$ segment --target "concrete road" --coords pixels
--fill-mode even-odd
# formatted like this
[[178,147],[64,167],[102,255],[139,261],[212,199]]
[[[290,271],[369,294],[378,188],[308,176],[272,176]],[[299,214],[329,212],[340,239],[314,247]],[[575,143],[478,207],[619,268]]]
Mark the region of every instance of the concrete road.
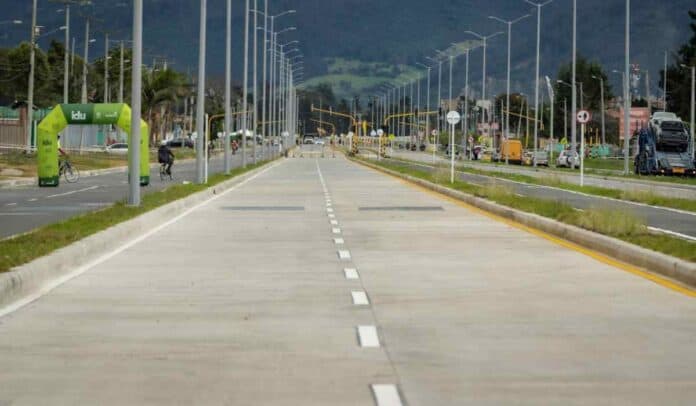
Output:
[[[647,192],[673,198],[696,199],[696,184],[685,184],[662,182],[656,181],[647,176],[641,179],[633,178],[623,178],[619,176],[603,176],[591,174],[585,174],[585,185],[630,191]],[[537,178],[555,177],[567,183],[579,185],[579,171],[573,172],[541,167],[536,169],[530,167],[515,165],[497,165],[475,161],[457,161],[457,165],[461,165],[485,171],[520,174]],[[413,152],[395,149],[393,154],[395,158],[412,160],[425,163],[433,163],[432,153]],[[436,161],[449,163],[449,159],[437,154]]]
[[[593,208],[604,208],[615,209],[630,212],[647,223],[653,230],[691,240],[696,241],[696,213],[668,208],[654,206],[585,194],[552,187],[529,184],[495,177],[495,175],[487,176],[462,172],[457,172],[458,179],[474,184],[481,185],[496,183],[508,185],[521,198],[528,196],[554,200],[559,201],[581,210],[585,210]],[[424,159],[420,158],[416,161],[411,161],[414,168],[432,170],[432,157],[427,164]],[[405,163],[400,159],[399,163]]]
[[696,300],[425,191],[339,158],[295,158],[284,161],[228,193],[221,195],[129,248],[100,263],[36,301],[0,319],[0,404],[101,404],[350,405],[655,405],[691,405],[696,397]]
[[[120,201],[126,200],[128,195],[128,181],[126,173],[114,173],[81,178],[76,184],[68,184],[62,179],[59,188],[40,188],[36,186],[28,186],[12,188],[3,188],[0,192],[0,239],[29,231],[35,228],[60,221],[76,215],[106,207]],[[161,181],[157,169],[151,170],[151,184],[141,189],[145,194],[164,189],[174,183],[193,182],[196,178],[196,170],[195,161],[176,162],[173,168],[174,181]],[[209,174],[221,173],[224,169],[224,158],[220,154],[210,159]],[[232,156],[232,167],[241,166],[241,153]],[[264,157],[265,150],[258,152],[260,160]],[[252,162],[250,152],[247,162]]]

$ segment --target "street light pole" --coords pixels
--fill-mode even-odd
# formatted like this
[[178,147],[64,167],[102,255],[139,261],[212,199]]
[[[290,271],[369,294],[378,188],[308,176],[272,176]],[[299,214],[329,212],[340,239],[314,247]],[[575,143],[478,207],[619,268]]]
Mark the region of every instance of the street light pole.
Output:
[[30,68],[28,88],[27,113],[27,150],[31,150],[31,142],[33,126],[33,115],[34,93],[35,60],[36,34],[37,4],[37,0],[33,0],[32,13],[32,19],[30,41]]
[[[253,34],[253,98],[253,129],[252,133],[253,137],[252,151],[253,157],[252,162],[256,165],[257,159],[257,141],[258,119],[258,79],[257,70],[258,48],[258,13],[254,11]],[[254,0],[254,6],[253,10],[257,11],[257,0]]]
[[695,133],[695,128],[696,92],[696,65],[690,67],[682,63],[681,68],[690,69],[691,73],[691,91],[690,114],[690,155],[693,160],[696,149],[696,146],[694,137]]
[[511,37],[512,25],[522,20],[531,16],[529,13],[514,20],[506,21],[500,18],[494,16],[490,16],[489,18],[500,22],[506,24],[508,28],[507,37],[508,42],[507,65],[506,93],[506,104],[507,112],[505,116],[505,130],[509,138],[510,131],[510,108],[511,64]]
[[[485,104],[486,98],[487,66],[487,43],[488,39],[492,38],[499,35],[503,34],[503,32],[499,32],[486,36],[480,34],[473,31],[467,31],[465,32],[477,37],[482,40],[483,54],[483,67],[482,96],[482,100]],[[487,110],[484,105],[482,107],[481,122],[482,126],[488,118]],[[495,149],[495,142],[494,144],[495,137],[491,136],[491,141],[493,149]]]
[[64,65],[64,80],[63,97],[63,101],[65,104],[69,103],[69,58],[70,36],[70,8],[69,4],[65,4],[65,9],[66,20],[65,27],[66,25],[65,34],[65,42]]
[[536,167],[537,165],[536,159],[538,146],[539,114],[539,87],[540,65],[540,45],[541,23],[541,8],[554,0],[549,0],[543,3],[534,3],[529,0],[525,0],[528,4],[534,5],[537,9],[537,22],[536,45],[536,60],[535,83],[535,111],[534,134],[534,153],[533,166]]
[[605,108],[604,85],[604,81],[603,76],[600,75],[599,77],[595,76],[591,76],[595,79],[598,79],[600,82],[600,86],[601,108],[601,116],[602,136],[602,145],[606,145],[606,137],[605,114]]
[[244,52],[243,85],[242,116],[242,132],[241,136],[242,150],[242,167],[246,168],[247,164],[246,149],[246,141],[248,122],[247,116],[248,104],[248,73],[249,41],[249,4],[250,0],[246,0],[245,5],[245,16],[244,39]]
[[105,35],[105,49],[104,72],[104,89],[103,102],[108,104],[109,100],[108,93],[109,95],[109,85],[108,83],[109,79],[109,75],[108,71],[109,67],[109,35],[107,32]]
[[[206,136],[205,132],[207,125],[205,118],[205,73],[206,59],[207,5],[207,0],[200,0],[200,22],[199,45],[199,59],[197,93],[197,101],[196,124],[197,137],[196,141],[197,153],[197,166],[197,183],[202,184],[206,182],[205,175],[205,161],[204,152],[207,147],[206,142]],[[140,65],[133,64],[135,69],[135,67]]]
[[573,16],[572,29],[573,33],[572,38],[572,67],[571,90],[571,115],[570,119],[571,123],[571,147],[573,152],[576,152],[577,148],[577,87],[576,89],[577,68],[577,0],[573,0]]
[[231,106],[231,55],[232,51],[231,47],[232,27],[232,4],[231,0],[226,0],[226,45],[225,68],[225,125],[223,138],[224,144],[224,173],[228,175],[231,169],[230,152]]
[[264,0],[264,18],[263,29],[264,33],[263,48],[263,63],[262,86],[262,119],[261,134],[265,144],[266,144],[266,160],[270,151],[270,145],[267,132],[267,89],[267,73],[268,65],[267,67],[268,39],[268,0]]
[[141,201],[140,194],[140,154],[148,151],[140,151],[141,135],[141,108],[142,86],[142,40],[143,0],[134,0],[133,29],[132,76],[131,127],[131,133],[129,149],[131,150],[129,157],[129,191],[128,204],[131,206],[139,206]]
[[[631,104],[629,80],[630,76],[630,0],[626,0],[626,13],[625,36],[625,69],[624,73],[625,77],[624,96],[624,174],[629,175],[629,159],[630,137],[630,114]],[[666,81],[665,83],[665,90],[666,88]]]
[[89,34],[90,22],[87,18],[85,28],[85,43],[84,56],[82,78],[82,82],[81,103],[86,105],[87,101],[87,80],[88,62],[88,58],[89,52],[88,54],[90,40],[89,39]]
[[118,102],[123,104],[124,100],[124,63],[125,65],[124,56],[124,41],[121,41],[120,46],[120,64],[119,87],[119,91]]
[[[465,89],[464,112],[464,118],[463,116],[465,130],[463,136],[465,140],[465,145],[468,145],[468,139],[469,123],[468,119],[469,115],[469,65],[470,49],[466,49],[465,76]],[[469,158],[471,161],[473,149],[473,145],[469,146],[470,150]]]

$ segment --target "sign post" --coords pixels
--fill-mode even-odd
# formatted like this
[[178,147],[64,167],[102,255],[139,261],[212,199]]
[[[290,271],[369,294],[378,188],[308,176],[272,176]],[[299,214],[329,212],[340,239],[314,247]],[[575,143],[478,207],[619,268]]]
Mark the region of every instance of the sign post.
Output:
[[433,140],[432,146],[433,152],[433,165],[436,161],[436,154],[438,143],[438,139],[439,133],[437,129],[433,129],[431,133]]
[[577,120],[581,125],[581,135],[580,158],[580,186],[583,187],[584,185],[584,166],[585,144],[585,139],[586,125],[591,119],[591,114],[586,110],[580,110],[577,114]]
[[382,152],[382,140],[384,133],[384,131],[381,128],[376,131],[377,132],[372,131],[379,137],[378,140],[378,161],[381,160]]
[[459,112],[452,110],[447,115],[447,121],[450,125],[450,145],[451,165],[450,182],[454,184],[454,171],[455,149],[455,128],[457,124],[461,121],[461,116]]

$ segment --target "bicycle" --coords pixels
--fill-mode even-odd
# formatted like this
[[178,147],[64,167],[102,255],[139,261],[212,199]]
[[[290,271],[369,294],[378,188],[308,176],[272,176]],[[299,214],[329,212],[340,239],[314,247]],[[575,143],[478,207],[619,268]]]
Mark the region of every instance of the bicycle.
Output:
[[76,183],[79,179],[80,176],[79,171],[76,167],[75,168],[67,157],[60,161],[59,166],[59,176],[64,176],[67,183]]
[[170,181],[174,179],[170,171],[168,174],[167,169],[168,163],[161,163],[159,172],[161,181],[165,181],[167,177],[168,177]]

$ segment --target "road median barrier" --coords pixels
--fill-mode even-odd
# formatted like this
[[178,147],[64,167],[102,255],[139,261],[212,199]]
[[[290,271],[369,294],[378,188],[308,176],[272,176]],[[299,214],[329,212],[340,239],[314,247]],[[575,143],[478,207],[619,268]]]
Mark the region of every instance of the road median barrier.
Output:
[[[509,207],[406,174],[360,159],[351,159],[355,162],[409,182],[467,204],[484,211],[514,222],[531,229],[540,231],[625,263],[674,280],[691,287],[696,287],[696,263],[687,261],[654,251],[614,238],[548,218]],[[691,294],[696,296],[696,291],[690,290]]]
[[[96,264],[105,260],[133,244],[159,227],[166,226],[169,221],[200,205],[204,204],[232,188],[279,164],[279,161],[270,161],[236,175],[204,189],[156,206],[149,210],[124,220],[50,252],[29,262],[13,267],[9,271],[0,273],[0,316],[24,304],[32,301],[64,282],[78,275]],[[104,211],[99,211],[66,220],[62,223],[47,226],[30,233],[16,237],[17,239],[26,238],[33,233],[42,233],[45,228],[59,227],[72,221],[79,221],[87,216],[98,216]],[[157,193],[166,193],[166,190],[154,193],[143,198],[157,198]],[[0,241],[0,244],[8,244],[13,238]],[[47,232],[45,238],[51,238],[51,233]]]

